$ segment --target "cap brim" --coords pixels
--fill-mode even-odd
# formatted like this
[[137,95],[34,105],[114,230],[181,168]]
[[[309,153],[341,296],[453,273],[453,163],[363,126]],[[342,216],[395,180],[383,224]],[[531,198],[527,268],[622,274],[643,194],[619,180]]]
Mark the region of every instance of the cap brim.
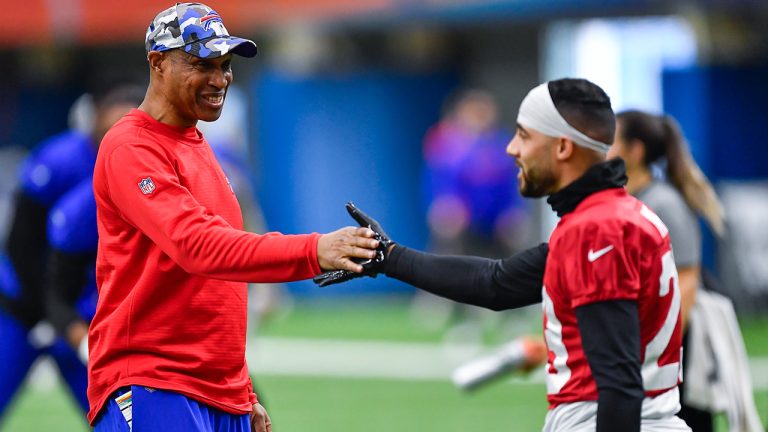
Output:
[[225,36],[221,37],[214,37],[191,43],[181,48],[186,52],[201,58],[217,58],[230,53],[250,58],[257,54],[257,46],[253,41],[246,39],[230,36]]

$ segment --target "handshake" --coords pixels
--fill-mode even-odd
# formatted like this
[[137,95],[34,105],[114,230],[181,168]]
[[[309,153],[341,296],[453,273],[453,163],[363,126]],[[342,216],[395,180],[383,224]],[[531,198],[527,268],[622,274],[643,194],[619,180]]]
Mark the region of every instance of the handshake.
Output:
[[314,277],[313,280],[316,284],[322,287],[338,283],[365,276],[371,277],[375,277],[384,270],[388,255],[388,248],[394,243],[384,231],[378,221],[372,218],[356,207],[351,202],[347,202],[346,208],[351,217],[362,227],[366,227],[375,232],[375,239],[379,241],[376,256],[371,259],[353,259],[364,268],[362,273],[357,273],[347,270],[334,270],[325,272]]

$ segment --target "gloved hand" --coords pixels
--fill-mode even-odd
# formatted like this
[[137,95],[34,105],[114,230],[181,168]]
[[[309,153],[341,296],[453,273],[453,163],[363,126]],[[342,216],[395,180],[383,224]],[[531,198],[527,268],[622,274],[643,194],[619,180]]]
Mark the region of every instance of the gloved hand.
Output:
[[357,273],[346,270],[336,270],[325,272],[314,277],[313,280],[316,284],[322,287],[343,282],[360,277],[366,276],[375,278],[383,269],[387,258],[388,247],[394,243],[384,231],[379,222],[372,218],[356,207],[352,202],[347,202],[346,208],[351,217],[361,226],[370,228],[375,234],[375,239],[379,241],[376,257],[372,259],[364,260],[355,259],[355,261],[362,265],[364,269],[362,273]]

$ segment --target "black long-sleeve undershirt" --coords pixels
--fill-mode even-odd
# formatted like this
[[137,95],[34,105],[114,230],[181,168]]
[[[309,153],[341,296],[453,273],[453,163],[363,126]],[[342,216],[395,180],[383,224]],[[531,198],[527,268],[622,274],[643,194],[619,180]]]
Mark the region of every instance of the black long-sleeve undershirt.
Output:
[[397,244],[390,253],[385,271],[387,275],[437,295],[459,302],[483,307],[497,311],[520,307],[541,302],[544,271],[549,244],[543,243],[538,246],[515,254],[508,258],[499,260],[467,256],[446,256],[424,253]]
[[20,282],[21,296],[16,300],[3,298],[2,302],[9,311],[24,324],[30,327],[43,317],[44,313],[43,300],[43,270],[45,262],[47,244],[46,227],[49,207],[38,203],[19,191],[15,199],[15,209],[7,243],[8,255]]
[[637,303],[629,300],[617,300],[588,304],[575,309],[583,349],[598,388],[597,432],[619,431],[639,432],[641,424],[641,410],[644,397],[644,391],[640,367],[640,327]]
[[[459,302],[483,307],[494,310],[503,310],[521,307],[542,301],[543,278],[549,246],[544,243],[505,259],[497,260],[468,256],[444,256],[426,253],[397,245],[390,252],[385,270],[387,275],[434,294]],[[576,313],[584,351],[598,387],[597,431],[639,431],[641,408],[644,394],[640,368],[640,346],[639,321],[636,302],[623,300],[594,303],[577,308]]]

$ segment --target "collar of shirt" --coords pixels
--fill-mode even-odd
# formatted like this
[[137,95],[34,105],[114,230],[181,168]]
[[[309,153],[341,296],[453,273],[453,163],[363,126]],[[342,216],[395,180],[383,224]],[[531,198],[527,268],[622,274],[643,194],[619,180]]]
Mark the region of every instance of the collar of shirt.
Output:
[[564,188],[550,196],[547,201],[560,218],[572,211],[587,197],[592,194],[606,189],[623,187],[627,183],[626,168],[623,160],[619,158],[615,158],[592,166],[586,171],[584,175],[573,182]]

